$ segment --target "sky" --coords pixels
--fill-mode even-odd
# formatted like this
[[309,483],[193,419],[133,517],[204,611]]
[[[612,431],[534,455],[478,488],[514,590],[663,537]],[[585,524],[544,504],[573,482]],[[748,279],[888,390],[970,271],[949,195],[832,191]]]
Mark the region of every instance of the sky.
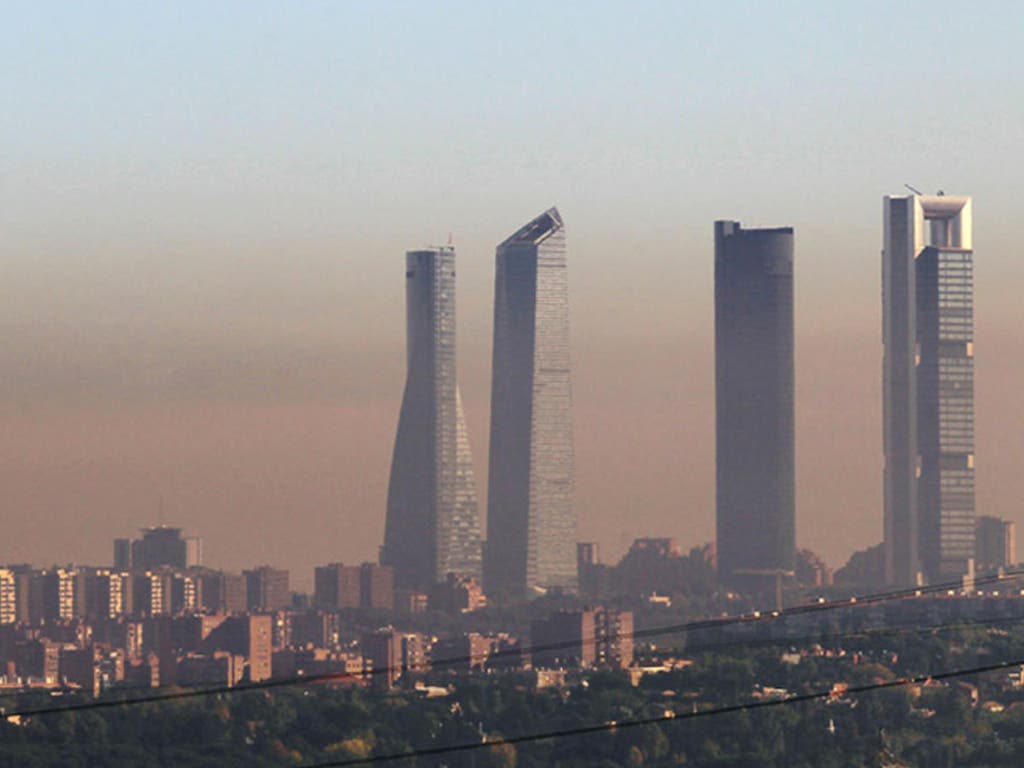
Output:
[[206,563],[235,570],[265,562],[291,568],[296,586],[309,587],[314,563],[374,560],[382,539],[388,469],[404,378],[404,251],[451,240],[458,251],[459,368],[481,499],[485,499],[495,245],[525,221],[556,204],[567,224],[580,534],[613,562],[638,535],[675,536],[685,548],[711,540],[714,531],[712,221],[733,218],[748,226],[796,227],[797,537],[835,566],[881,538],[881,200],[904,186],[974,196],[978,512],[1024,522],[1024,406],[1018,392],[1024,369],[1018,336],[1022,269],[1013,230],[1023,183],[1024,73],[1018,50],[1024,7],[1015,2],[709,3],[659,2],[10,3],[0,37],[0,521],[0,562],[108,564],[112,539],[160,522],[202,537]]

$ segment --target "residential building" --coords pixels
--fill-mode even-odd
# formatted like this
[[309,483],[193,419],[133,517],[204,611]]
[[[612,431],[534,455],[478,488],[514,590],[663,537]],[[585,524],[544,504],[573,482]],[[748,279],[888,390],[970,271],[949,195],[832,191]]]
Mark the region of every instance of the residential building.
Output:
[[976,523],[975,562],[978,569],[990,570],[1007,567],[1016,563],[1015,523],[991,516],[979,516]]
[[247,597],[247,610],[252,611],[269,612],[290,607],[291,599],[289,584],[289,571],[265,565],[242,572],[246,579]]
[[395,589],[395,573],[393,568],[372,563],[363,563],[360,567],[360,605],[364,608],[390,611],[394,609]]
[[17,609],[16,576],[14,572],[6,568],[0,568],[0,624],[10,624],[14,623],[18,620]]
[[347,566],[341,563],[333,563],[316,567],[314,575],[314,592],[313,603],[314,607],[324,610],[334,610],[342,608],[356,608],[360,606],[361,600],[361,587],[360,583],[361,569],[357,566]]
[[403,640],[403,634],[389,628],[362,635],[360,645],[366,664],[366,670],[373,686],[381,688],[389,688],[394,685],[401,672]]

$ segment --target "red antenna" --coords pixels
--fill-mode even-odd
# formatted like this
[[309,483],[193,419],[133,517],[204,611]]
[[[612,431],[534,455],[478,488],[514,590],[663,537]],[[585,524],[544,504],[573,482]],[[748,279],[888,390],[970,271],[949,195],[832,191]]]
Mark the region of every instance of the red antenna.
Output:
[[453,237],[451,232],[449,232],[448,237],[448,245],[451,246],[453,242]]

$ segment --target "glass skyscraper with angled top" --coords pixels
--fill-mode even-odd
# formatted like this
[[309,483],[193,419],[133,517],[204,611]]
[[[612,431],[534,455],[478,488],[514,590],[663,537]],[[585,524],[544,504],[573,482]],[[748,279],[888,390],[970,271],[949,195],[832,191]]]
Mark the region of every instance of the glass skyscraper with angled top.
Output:
[[456,347],[455,252],[450,246],[408,252],[406,258],[407,350],[407,375],[394,448],[388,492],[385,538],[380,561],[394,569],[396,588],[422,590],[445,579],[448,573],[481,578],[482,560],[479,511],[468,436],[456,375]]
[[715,222],[715,280],[716,537],[719,576],[725,583],[748,589],[764,589],[795,570],[794,313],[793,300],[793,228],[751,229],[731,220]]
[[489,474],[487,554],[485,560],[485,589],[488,594],[518,596],[542,593],[552,588],[575,589],[577,585],[574,446],[572,430],[567,269],[564,225],[557,209],[551,208],[524,225],[497,247],[496,263]]
[[884,514],[886,577],[893,584],[937,583],[970,574],[975,547],[974,460],[972,206],[970,197],[910,194],[884,198],[883,300]]

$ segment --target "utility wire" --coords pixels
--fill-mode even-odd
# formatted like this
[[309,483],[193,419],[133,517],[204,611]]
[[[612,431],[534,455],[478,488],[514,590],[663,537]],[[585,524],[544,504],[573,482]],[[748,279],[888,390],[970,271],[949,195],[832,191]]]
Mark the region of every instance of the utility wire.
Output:
[[[356,679],[375,672],[379,674],[397,668],[383,668],[362,673],[338,673],[263,681],[250,684],[159,692],[137,698],[82,702],[35,709],[23,709],[6,712],[0,707],[0,717],[31,716],[116,707],[181,699],[293,686],[304,684],[334,682]],[[864,636],[903,634],[915,634],[992,626],[996,624],[1024,624],[1024,616],[1018,617],[1000,617],[965,622],[889,627],[873,627],[827,634],[817,633],[769,638],[756,638],[719,641],[689,646],[682,650],[687,654],[737,647],[759,647],[800,644],[813,641],[817,642]],[[431,666],[451,665],[455,661],[469,662],[469,656],[454,660],[448,659],[433,662]],[[124,687],[114,690],[125,691]]]
[[962,669],[900,678],[890,681],[813,692],[683,713],[675,713],[623,721],[613,721],[595,725],[490,739],[447,746],[432,747],[369,757],[307,764],[301,768],[344,768],[412,758],[479,750],[504,745],[513,745],[543,740],[586,735],[640,726],[711,717],[740,712],[779,707],[832,697],[857,695],[868,692],[1003,670],[1024,664],[1024,659],[1008,661]]
[[[791,616],[880,603],[892,600],[947,592],[963,588],[960,580],[927,586],[888,591],[829,601],[821,600],[768,612],[756,612],[735,616],[699,620],[629,632],[613,633],[597,638],[584,638],[582,642],[573,640],[499,650],[487,655],[488,660],[547,651],[569,649],[600,642],[609,642],[630,637],[634,639],[771,621]],[[3,717],[55,714],[94,709],[103,709],[165,701],[320,683],[351,681],[367,677],[405,671],[399,666],[390,666],[357,672],[344,672],[297,676],[235,685],[212,686],[182,690],[165,690],[137,697],[72,703],[49,707],[22,709],[1,713]],[[427,662],[423,671],[473,664],[479,657],[467,655]],[[1004,581],[1016,581],[1024,577],[1024,570],[983,577],[975,579],[974,586]],[[755,639],[735,641],[740,645],[757,644]]]
[[687,645],[681,650],[688,655],[706,651],[723,650],[732,647],[740,647],[744,648],[795,645],[811,642],[821,643],[864,636],[918,634],[977,628],[986,628],[998,625],[1024,624],[1024,615],[1008,617],[1003,616],[959,622],[942,622],[931,624],[908,624],[867,627],[839,632],[823,633],[812,633],[797,635],[781,635],[777,637],[737,639]]

